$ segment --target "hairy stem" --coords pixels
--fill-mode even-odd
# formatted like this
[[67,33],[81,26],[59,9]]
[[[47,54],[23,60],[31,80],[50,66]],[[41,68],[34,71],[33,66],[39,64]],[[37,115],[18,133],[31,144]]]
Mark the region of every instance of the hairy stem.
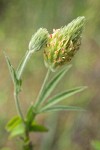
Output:
[[24,119],[24,117],[22,113],[19,101],[18,94],[15,90],[14,92],[14,96],[16,108],[19,115],[23,121],[24,122],[25,122]]
[[28,50],[22,60],[17,69],[17,78],[20,79],[26,65],[32,53],[30,53],[32,52]]
[[17,111],[23,122],[25,126],[25,130],[24,139],[24,143],[23,150],[33,150],[33,146],[31,140],[30,142],[29,132],[26,127],[26,123],[24,119],[23,113],[22,113],[19,101],[18,94],[16,91],[16,89],[14,93],[15,102],[17,110]]

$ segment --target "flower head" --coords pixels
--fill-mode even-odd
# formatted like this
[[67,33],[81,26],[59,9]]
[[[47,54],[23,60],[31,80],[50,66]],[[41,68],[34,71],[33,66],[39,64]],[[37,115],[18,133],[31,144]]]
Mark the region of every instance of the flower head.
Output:
[[53,30],[53,34],[50,34],[48,39],[46,47],[44,51],[44,59],[46,66],[50,68],[50,69],[54,71],[57,67],[61,66],[71,61],[73,57],[80,47],[81,41],[81,35],[82,33],[85,20],[85,17],[78,17],[78,18],[74,20],[66,26],[62,28],[55,30]]
[[40,50],[45,44],[46,46],[46,44],[48,37],[48,33],[47,29],[41,28],[39,29],[38,30],[34,35],[33,35],[29,44],[29,50],[32,52]]

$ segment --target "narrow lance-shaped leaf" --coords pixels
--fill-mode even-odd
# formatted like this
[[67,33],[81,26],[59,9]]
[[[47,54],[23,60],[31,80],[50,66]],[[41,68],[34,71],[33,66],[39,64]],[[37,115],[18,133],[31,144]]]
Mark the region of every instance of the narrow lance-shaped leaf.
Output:
[[32,123],[34,124],[30,125],[29,130],[31,132],[47,132],[48,130],[45,126],[37,124]]
[[47,108],[40,110],[40,112],[38,113],[45,112],[49,112],[62,111],[83,111],[85,110],[81,108],[76,106],[69,106],[57,105],[59,106],[55,106]]
[[43,92],[42,91],[41,97],[39,101],[39,104],[43,103],[45,99],[49,96],[56,86],[57,84],[65,74],[71,67],[73,65],[68,65],[65,69],[65,67],[60,71],[56,74],[58,75],[54,75],[56,76],[52,78],[54,79],[51,79],[51,80],[47,85]]
[[82,87],[79,87],[72,89],[69,90],[56,95],[48,100],[48,101],[43,108],[44,109],[49,107],[63,100],[64,99],[69,97],[84,90],[88,87],[85,86],[80,86]]
[[14,84],[15,84],[17,79],[16,78],[16,74],[14,68],[11,63],[7,55],[4,53],[7,64],[10,72],[10,74]]
[[14,84],[14,86],[18,93],[20,91],[21,89],[22,80],[17,78],[17,75],[15,70],[10,61],[8,56],[4,53],[5,57],[9,70],[12,80]]

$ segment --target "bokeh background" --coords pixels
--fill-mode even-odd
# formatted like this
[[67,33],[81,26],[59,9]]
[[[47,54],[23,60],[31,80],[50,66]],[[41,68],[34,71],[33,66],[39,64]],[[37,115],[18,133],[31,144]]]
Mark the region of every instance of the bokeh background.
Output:
[[[53,94],[66,89],[77,86],[84,85],[88,86],[87,90],[68,99],[61,102],[65,105],[71,105],[80,106],[88,111],[82,112],[64,112],[44,114],[38,117],[38,122],[45,125],[49,128],[49,133],[37,133],[31,135],[32,142],[36,144],[35,147],[36,150],[88,150],[94,150],[91,144],[93,140],[100,140],[100,0],[0,0],[0,150],[21,150],[22,143],[17,139],[12,140],[8,138],[8,134],[5,129],[5,126],[8,120],[14,115],[16,115],[16,110],[13,98],[13,86],[10,77],[6,62],[4,57],[3,50],[8,54],[11,60],[12,64],[16,67],[28,48],[28,44],[33,33],[37,31],[38,28],[43,27],[47,28],[50,34],[52,30],[66,25],[75,18],[79,16],[86,16],[86,22],[84,31],[83,36],[81,49],[76,55],[71,63],[73,64],[73,67],[56,88]],[[34,54],[31,59],[28,63],[25,71],[23,75],[23,90],[20,96],[21,100],[21,105],[24,113],[25,113],[30,103],[35,101],[36,98],[44,78],[46,71],[43,60],[43,50]]]

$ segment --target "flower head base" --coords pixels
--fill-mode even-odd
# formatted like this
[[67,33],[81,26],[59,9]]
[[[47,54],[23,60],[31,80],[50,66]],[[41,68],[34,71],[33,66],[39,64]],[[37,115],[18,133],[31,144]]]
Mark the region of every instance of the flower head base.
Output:
[[46,44],[48,37],[48,33],[47,29],[41,28],[33,35],[29,44],[29,51],[34,52],[40,50],[45,44],[46,46]]
[[81,36],[85,20],[85,18],[83,17],[78,17],[78,18],[74,20],[66,26],[60,29],[54,30],[53,29],[53,34],[50,34],[48,39],[46,47],[44,51],[44,58],[46,66],[50,68],[53,71],[58,67],[63,65],[71,61],[73,57],[80,47],[81,41]]

